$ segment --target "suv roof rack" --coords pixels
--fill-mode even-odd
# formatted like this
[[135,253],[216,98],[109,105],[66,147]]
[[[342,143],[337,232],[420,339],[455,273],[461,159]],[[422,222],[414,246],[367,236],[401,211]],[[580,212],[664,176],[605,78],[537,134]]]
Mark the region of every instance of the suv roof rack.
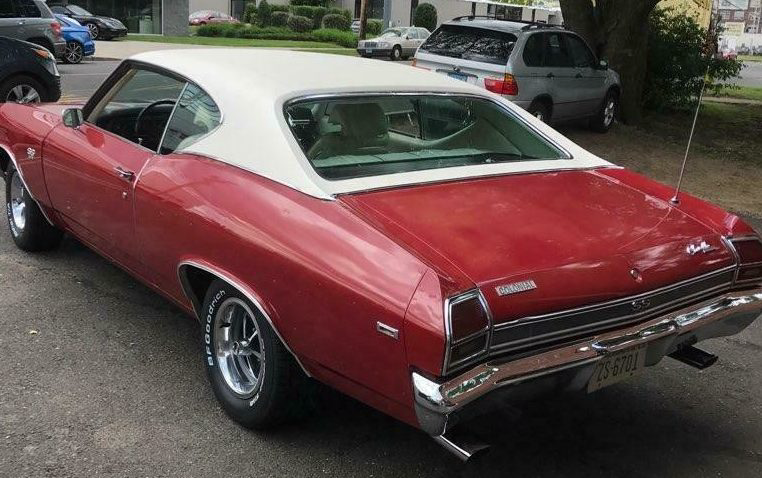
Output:
[[499,18],[494,15],[467,15],[463,16],[459,16],[452,19],[451,21],[458,21],[480,19],[485,19],[511,22],[516,23],[522,23],[527,24],[520,29],[524,31],[536,28],[536,29],[545,28],[555,28],[564,29],[564,25],[548,24],[548,22],[520,20],[515,20],[504,18]]

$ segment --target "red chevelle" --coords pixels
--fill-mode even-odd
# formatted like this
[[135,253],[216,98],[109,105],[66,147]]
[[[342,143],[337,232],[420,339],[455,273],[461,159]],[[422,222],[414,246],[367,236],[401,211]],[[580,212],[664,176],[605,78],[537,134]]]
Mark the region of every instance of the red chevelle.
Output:
[[204,330],[201,348],[213,391],[228,414],[247,427],[265,427],[288,417],[301,402],[299,391],[310,376],[422,430],[465,459],[471,450],[450,438],[458,422],[510,401],[550,393],[591,392],[629,377],[669,356],[703,369],[717,358],[693,346],[704,339],[739,333],[762,314],[762,241],[738,216],[685,194],[673,203],[671,189],[595,157],[506,100],[467,83],[406,66],[312,53],[234,50],[151,52],[125,61],[81,109],[57,105],[3,105],[0,109],[0,164],[5,174],[7,214],[14,242],[27,252],[53,248],[66,231],[197,317]]

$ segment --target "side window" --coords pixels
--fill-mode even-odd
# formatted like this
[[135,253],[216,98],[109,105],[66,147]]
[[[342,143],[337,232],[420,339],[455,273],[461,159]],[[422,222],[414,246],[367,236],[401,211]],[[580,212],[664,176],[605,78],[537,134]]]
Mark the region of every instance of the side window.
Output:
[[539,67],[543,66],[543,53],[544,49],[543,44],[543,33],[530,35],[524,47],[523,58],[525,65],[532,67]]
[[157,150],[160,140],[173,109],[185,85],[183,81],[154,71],[139,69],[132,69],[125,74],[98,103],[88,116],[87,121],[105,130],[152,150]]
[[67,10],[62,6],[50,6],[51,11],[56,14],[66,14],[67,12]]
[[13,18],[17,16],[15,7],[14,6],[13,0],[0,0],[0,18]]
[[575,67],[582,68],[592,67],[595,63],[595,57],[582,39],[574,35],[566,34],[565,36],[572,56]]
[[545,67],[572,67],[573,65],[572,59],[569,53],[567,45],[563,38],[561,33],[545,33]]
[[221,121],[221,113],[214,101],[201,89],[197,86],[189,83],[183,92],[166,129],[160,150],[161,154],[168,154],[187,147],[217,127]]
[[35,4],[33,0],[16,0],[19,13],[21,17],[32,18],[40,18],[42,15],[39,7]]

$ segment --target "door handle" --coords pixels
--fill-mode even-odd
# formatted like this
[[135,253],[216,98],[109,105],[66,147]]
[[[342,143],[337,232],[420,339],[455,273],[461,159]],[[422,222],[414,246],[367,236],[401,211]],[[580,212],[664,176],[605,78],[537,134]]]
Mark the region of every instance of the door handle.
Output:
[[18,25],[25,25],[25,21],[21,20],[19,22],[18,20]]
[[551,79],[555,77],[555,75],[551,72],[546,75],[547,78],[551,78]]
[[135,172],[126,170],[121,167],[116,167],[115,170],[117,174],[120,178],[130,182],[135,178]]

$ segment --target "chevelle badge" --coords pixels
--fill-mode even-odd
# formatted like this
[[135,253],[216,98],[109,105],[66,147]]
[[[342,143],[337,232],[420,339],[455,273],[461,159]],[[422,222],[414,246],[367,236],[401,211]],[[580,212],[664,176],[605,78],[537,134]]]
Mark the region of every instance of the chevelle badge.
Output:
[[503,296],[527,291],[532,290],[537,288],[536,283],[532,280],[526,280],[497,286],[495,289],[499,296]]

